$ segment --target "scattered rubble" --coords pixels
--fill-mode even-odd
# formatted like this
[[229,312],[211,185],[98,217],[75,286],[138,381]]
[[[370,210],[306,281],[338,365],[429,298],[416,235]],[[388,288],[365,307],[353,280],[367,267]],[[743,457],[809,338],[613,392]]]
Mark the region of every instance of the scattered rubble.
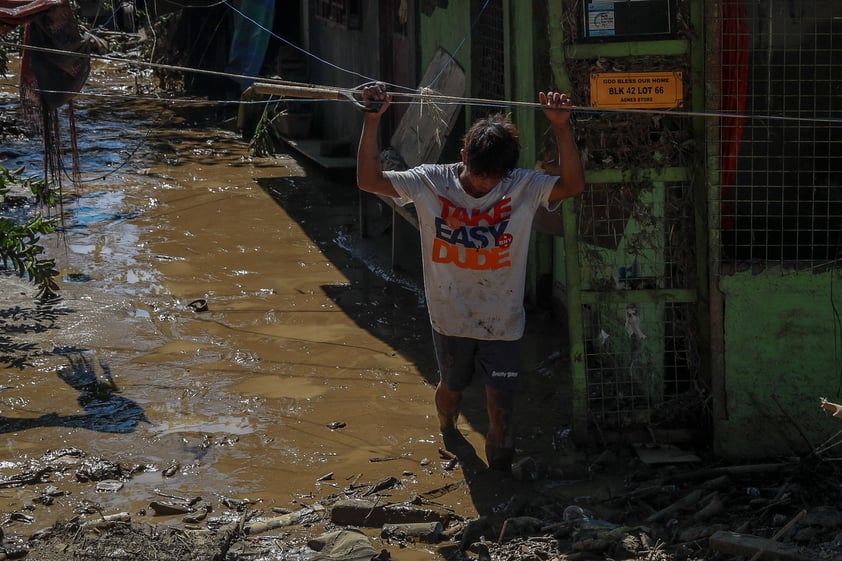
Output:
[[[524,458],[521,463],[532,467],[518,478],[483,470],[413,497],[401,497],[401,477],[396,476],[361,484],[361,476],[333,495],[295,504],[289,509],[262,510],[260,501],[223,497],[216,501],[162,494],[140,513],[105,513],[90,509],[71,519],[25,535],[43,507],[62,495],[60,473],[73,473],[77,481],[98,487],[107,482],[108,492],[120,494],[120,482],[154,466],[128,467],[71,448],[48,452],[0,479],[0,487],[32,488],[34,498],[25,511],[4,514],[1,527],[4,531],[0,559],[24,559],[41,561],[123,559],[142,560],[199,559],[237,561],[252,559],[385,560],[408,547],[425,549],[448,560],[644,559],[674,561],[739,557],[796,561],[811,559],[842,559],[842,511],[838,510],[840,488],[834,462],[817,457],[741,465],[695,462],[647,464],[632,449],[599,454],[578,466],[543,466],[537,458]],[[504,500],[476,518],[466,519],[447,506],[447,494],[468,487],[477,498],[486,492]],[[558,478],[575,473],[578,467],[591,489],[600,489],[599,495],[578,496],[577,481]],[[442,462],[440,470],[464,468],[458,463]]]

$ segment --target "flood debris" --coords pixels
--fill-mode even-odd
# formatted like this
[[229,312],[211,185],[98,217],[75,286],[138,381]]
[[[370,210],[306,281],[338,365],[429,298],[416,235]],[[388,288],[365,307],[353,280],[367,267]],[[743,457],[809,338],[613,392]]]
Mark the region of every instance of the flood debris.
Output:
[[[49,449],[40,458],[30,459],[25,465],[17,466],[18,472],[7,476],[0,475],[0,488],[7,487],[20,487],[50,482],[50,478],[53,474],[73,471],[77,482],[100,482],[99,489],[113,491],[119,490],[118,483],[132,477],[136,473],[145,469],[141,466],[127,466],[98,457],[89,455],[76,448],[67,448],[54,451]],[[50,493],[56,497],[58,493]]]
[[188,303],[187,306],[190,309],[195,312],[205,312],[209,310],[208,304],[206,299],[200,298],[201,299],[196,299]]
[[163,477],[172,477],[178,472],[181,467],[178,462],[173,462],[161,471]]
[[124,485],[123,481],[115,480],[102,480],[97,482],[96,487],[96,492],[109,493],[115,493],[122,489]]
[[762,559],[785,561],[814,561],[814,557],[802,553],[796,545],[789,543],[778,543],[773,540],[761,538],[751,535],[745,535],[733,532],[720,531],[711,536],[710,540],[712,548],[716,551],[730,555],[746,557],[751,560]]
[[381,531],[381,537],[387,540],[395,540],[400,542],[413,541],[418,541],[428,543],[437,543],[440,541],[443,528],[441,522],[419,522],[415,523],[383,524]]
[[320,482],[333,480],[334,476],[334,472],[331,471],[323,475],[316,479],[317,482]]
[[355,529],[345,529],[327,533],[314,538],[308,542],[308,547],[322,554],[312,558],[315,560],[360,561],[369,561],[378,554],[364,533]]
[[11,476],[0,481],[0,488],[5,487],[14,487],[33,484],[42,483],[45,479],[51,470],[51,467],[46,466],[25,471]]
[[83,527],[72,523],[56,526],[46,539],[33,540],[24,558],[45,561],[54,561],[72,559],[82,561],[117,559],[175,561],[185,559],[222,560],[236,536],[236,525],[231,525],[216,531],[191,531],[163,525],[150,525],[115,519],[108,528]]
[[381,527],[385,524],[434,522],[447,523],[451,516],[445,511],[433,508],[424,508],[402,503],[381,504],[374,501],[359,499],[342,499],[337,501],[332,505],[330,513],[330,521],[336,525],[366,527]]
[[371,486],[371,488],[364,493],[363,492],[363,496],[368,496],[379,492],[385,490],[390,489],[400,484],[400,480],[396,477],[392,476],[389,476]]
[[369,462],[373,463],[380,462],[393,461],[407,458],[411,456],[411,453],[405,453],[397,456],[374,457],[370,458]]
[[[367,479],[365,473],[356,474],[346,486],[318,486],[286,506],[262,507],[262,498],[219,497],[213,500],[152,490],[158,497],[140,512],[87,510],[71,520],[35,530],[47,497],[62,498],[62,482],[76,478],[55,478],[23,508],[6,514],[1,526],[5,531],[0,557],[44,560],[125,558],[125,554],[149,543],[148,556],[135,559],[164,560],[185,558],[242,561],[249,559],[390,559],[389,549],[426,548],[433,557],[454,561],[478,561],[488,559],[647,559],[655,561],[688,561],[724,555],[793,561],[842,558],[842,512],[836,507],[842,499],[835,464],[814,456],[797,460],[730,465],[651,464],[641,460],[630,447],[590,475],[589,488],[599,492],[581,495],[574,482],[557,478],[554,474],[578,472],[571,466],[548,466],[534,456],[520,465],[533,476],[518,478],[489,471],[474,474],[448,471],[446,465],[427,464],[431,477],[449,479],[447,483],[410,488],[398,475]],[[98,479],[100,474],[131,474],[134,469],[76,450],[48,453],[21,466],[17,474],[3,478],[6,483],[41,485],[60,470],[74,476],[85,465],[85,483],[96,488],[122,480]],[[447,504],[469,492],[477,500],[494,496],[500,500],[474,518],[461,517]],[[579,471],[607,458],[602,453],[583,459]],[[330,494],[316,497],[317,489]]]
[[108,515],[101,515],[97,518],[84,522],[80,525],[80,529],[84,530],[93,529],[103,529],[108,527],[117,522],[130,522],[131,518],[130,514],[126,512],[117,513]]
[[170,501],[152,501],[149,505],[150,509],[154,512],[155,515],[162,516],[182,515],[195,511],[187,504]]
[[280,516],[271,518],[244,526],[243,531],[245,535],[253,535],[288,526],[300,523],[306,519],[311,522],[322,517],[325,510],[322,505],[315,505],[312,507],[304,508],[297,511],[287,513]]

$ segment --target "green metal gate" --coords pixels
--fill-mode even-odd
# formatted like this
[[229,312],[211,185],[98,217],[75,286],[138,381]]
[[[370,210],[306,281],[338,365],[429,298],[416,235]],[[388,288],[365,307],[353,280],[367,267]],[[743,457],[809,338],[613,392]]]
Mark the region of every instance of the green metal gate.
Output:
[[[580,440],[596,436],[604,439],[679,441],[699,437],[710,426],[710,383],[704,350],[707,344],[707,278],[705,177],[702,158],[705,123],[690,111],[665,112],[581,110],[574,115],[577,140],[585,162],[587,192],[564,205],[564,253],[573,383],[574,432]],[[701,1],[676,3],[675,22],[684,22],[668,38],[582,42],[582,1],[566,0],[562,3],[550,3],[551,60],[558,87],[572,91],[581,106],[591,97],[589,76],[594,72],[682,72],[684,109],[704,109],[702,20]]]

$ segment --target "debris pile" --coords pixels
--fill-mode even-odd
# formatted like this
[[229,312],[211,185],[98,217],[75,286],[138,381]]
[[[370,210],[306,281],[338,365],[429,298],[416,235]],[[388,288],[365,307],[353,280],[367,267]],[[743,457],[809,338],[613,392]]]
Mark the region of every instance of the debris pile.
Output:
[[[33,501],[19,512],[5,513],[2,525],[5,531],[0,559],[26,558],[40,561],[120,559],[167,561],[184,558],[234,561],[250,559],[389,559],[405,548],[428,550],[433,557],[455,560],[595,558],[681,560],[735,556],[791,560],[839,558],[842,553],[842,513],[836,507],[841,497],[834,463],[817,457],[744,465],[701,465],[703,461],[650,464],[624,449],[602,453],[582,465],[549,466],[533,458],[523,458],[513,476],[483,470],[474,472],[444,449],[435,469],[455,474],[445,486],[407,497],[406,473],[363,484],[360,475],[343,487],[332,484],[333,495],[302,493],[291,507],[264,509],[260,500],[226,497],[212,499],[161,494],[141,511],[105,513],[92,508],[80,509],[76,518],[24,535],[23,530],[39,520],[39,511],[70,495],[61,490],[60,474],[72,474],[77,483],[106,487],[108,492],[120,493],[120,482],[154,466],[125,467],[72,448],[48,453],[0,480],[0,487],[32,487]],[[473,519],[458,515],[447,500],[468,490],[474,496],[489,495],[500,501]],[[171,466],[160,471],[163,478],[178,475]],[[585,484],[599,494],[579,495]],[[579,475],[588,481],[563,479]],[[332,481],[330,473],[319,482]]]

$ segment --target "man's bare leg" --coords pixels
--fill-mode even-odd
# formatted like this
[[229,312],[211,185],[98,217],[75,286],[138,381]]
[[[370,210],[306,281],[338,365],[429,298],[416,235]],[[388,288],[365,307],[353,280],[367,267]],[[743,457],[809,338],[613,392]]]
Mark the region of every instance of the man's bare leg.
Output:
[[486,438],[485,450],[489,467],[496,470],[510,471],[514,453],[514,439],[513,430],[511,425],[514,394],[513,390],[504,390],[496,389],[486,386],[486,396],[489,421],[489,428]]
[[439,382],[436,388],[435,397],[435,403],[441,432],[455,431],[462,400],[462,392],[449,390],[442,382]]

